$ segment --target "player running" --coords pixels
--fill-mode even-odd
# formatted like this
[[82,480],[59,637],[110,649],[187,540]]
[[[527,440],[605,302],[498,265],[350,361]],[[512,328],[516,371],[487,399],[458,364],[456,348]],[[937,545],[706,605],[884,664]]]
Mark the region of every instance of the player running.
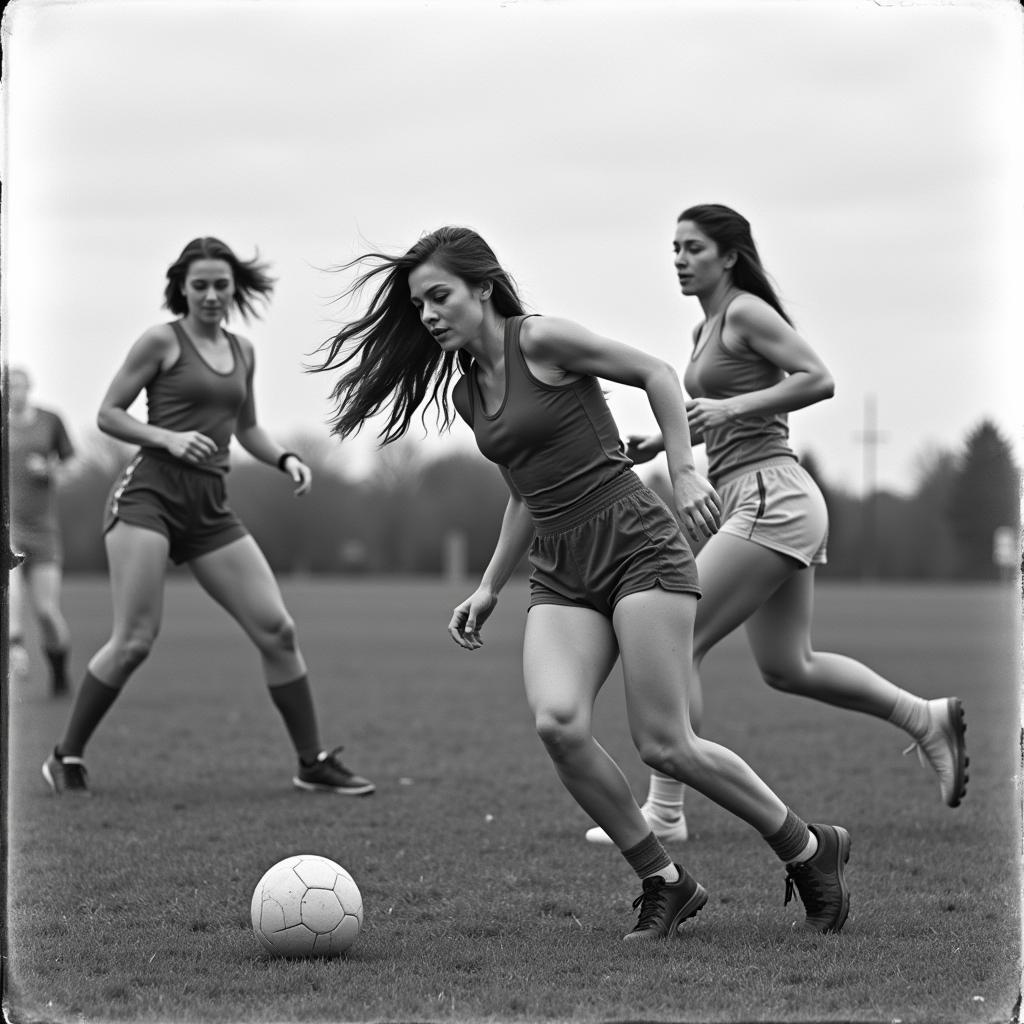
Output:
[[[822,494],[789,445],[787,414],[833,396],[833,379],[818,355],[794,329],[763,268],[746,219],[728,207],[714,204],[690,207],[679,216],[674,238],[675,266],[682,294],[698,298],[706,318],[694,331],[693,348],[683,375],[692,442],[706,444],[709,476],[723,499],[721,530],[702,547],[696,559],[703,595],[695,619],[690,701],[693,726],[698,732],[703,718],[699,666],[713,646],[742,624],[763,678],[770,687],[887,720],[908,733],[921,758],[937,772],[942,801],[956,808],[965,794],[968,777],[963,704],[957,696],[926,700],[898,687],[851,657],[815,651],[811,642],[814,566],[825,563],[828,517]],[[684,789],[678,782],[655,771],[642,811],[656,833],[665,840],[685,840]],[[629,452],[635,463],[646,462],[665,448],[661,435],[629,437]],[[605,830],[592,827],[585,837],[592,842],[611,842]]]
[[782,860],[806,907],[808,925],[825,933],[842,929],[850,901],[843,873],[851,842],[845,828],[806,824],[732,751],[694,735],[687,715],[692,627],[699,591],[692,555],[670,510],[633,474],[597,378],[644,388],[665,439],[677,513],[694,537],[714,534],[720,516],[718,495],[694,469],[683,397],[675,371],[667,363],[566,320],[525,314],[514,285],[485,241],[470,229],[446,227],[423,237],[403,256],[368,254],[347,266],[369,263],[348,294],[380,279],[366,313],[324,344],[320,371],[345,370],[331,392],[337,406],[332,430],[343,439],[379,410],[387,410],[384,443],[400,438],[427,395],[447,427],[451,421],[447,390],[457,368],[463,372],[451,396],[458,414],[472,427],[481,452],[500,467],[511,492],[495,551],[477,590],[456,608],[447,628],[455,643],[475,651],[500,591],[528,548],[532,570],[524,644],[525,689],[537,729],[562,782],[583,809],[610,835],[642,882],[638,919],[627,941],[669,937],[708,900],[705,889],[670,857],[641,814],[621,770],[591,735],[593,702],[619,656],[622,660],[630,727],[639,752],[647,764],[697,789],[754,827]]
[[[334,751],[323,749],[305,661],[274,575],[255,541],[227,503],[225,483],[232,435],[255,458],[290,475],[300,496],[310,489],[313,474],[298,455],[275,443],[257,422],[253,385],[255,358],[253,343],[221,326],[234,307],[246,318],[254,312],[253,300],[269,297],[274,283],[258,260],[240,261],[225,243],[209,237],[192,240],[168,270],[164,304],[178,319],[149,328],[132,347],[102,401],[97,422],[105,433],[141,446],[113,488],[107,503],[104,527],[114,609],[112,637],[91,659],[64,733],[41,771],[55,793],[90,794],[82,755],[86,744],[130,677],[148,655],[160,625],[167,560],[187,565],[204,590],[236,620],[258,649],[271,700],[282,717],[299,760],[293,784],[302,791],[362,795],[372,793],[374,784],[348,770]],[[148,421],[144,423],[127,411],[144,389],[148,399]]]
[[10,575],[9,624],[9,649],[12,680],[26,679],[30,661],[24,642],[24,622],[27,608],[35,616],[50,674],[50,692],[56,698],[68,694],[67,664],[70,646],[70,630],[60,608],[63,552],[58,516],[56,487],[58,476],[75,453],[61,416],[29,402],[32,384],[27,370],[11,367],[7,374],[9,441],[10,523],[12,548],[25,559]]

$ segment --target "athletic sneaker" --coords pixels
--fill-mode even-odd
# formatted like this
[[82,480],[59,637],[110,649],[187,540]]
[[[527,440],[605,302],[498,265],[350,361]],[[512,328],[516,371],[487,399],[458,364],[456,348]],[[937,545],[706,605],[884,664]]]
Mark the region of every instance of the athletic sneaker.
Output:
[[942,799],[949,807],[957,807],[965,795],[968,776],[966,769],[969,764],[965,743],[965,716],[960,698],[952,697],[927,701],[930,723],[928,732],[923,739],[910,745],[903,753],[907,754],[916,749],[922,766],[931,767],[938,775]]
[[679,865],[675,865],[680,875],[677,882],[669,884],[659,874],[643,879],[643,892],[632,904],[634,909],[639,908],[639,916],[636,926],[623,937],[625,941],[658,939],[673,937],[684,921],[694,916],[707,902],[708,892]]
[[785,904],[790,902],[795,886],[807,911],[806,925],[824,933],[839,932],[846,921],[849,909],[849,894],[844,877],[844,865],[848,862],[851,842],[849,834],[843,827],[811,824],[809,828],[818,840],[818,848],[813,857],[805,862],[787,864]]
[[348,795],[367,795],[375,791],[375,786],[372,782],[351,772],[340,760],[337,755],[343,748],[339,746],[330,751],[321,751],[312,765],[307,765],[300,758],[299,773],[292,780],[294,785],[299,789],[310,792],[331,792]]
[[[676,817],[669,819],[661,816],[656,806],[646,802],[640,809],[643,816],[650,825],[653,832],[662,842],[683,842],[687,840],[688,834],[685,816],[682,812]],[[585,837],[588,842],[605,845],[614,845],[611,839],[602,828],[595,826],[586,831]]]
[[87,773],[84,762],[79,756],[59,756],[55,748],[42,766],[42,775],[57,796],[65,792],[78,796],[91,796],[86,779]]

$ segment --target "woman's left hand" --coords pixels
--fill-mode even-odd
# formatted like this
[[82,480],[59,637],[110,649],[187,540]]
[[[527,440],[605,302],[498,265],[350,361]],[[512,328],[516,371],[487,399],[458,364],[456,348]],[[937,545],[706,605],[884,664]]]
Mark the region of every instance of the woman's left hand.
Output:
[[697,398],[686,401],[686,409],[687,417],[692,432],[698,436],[703,436],[708,429],[716,428],[733,421],[737,418],[738,414],[730,399]]
[[285,470],[297,485],[294,492],[295,496],[302,496],[310,491],[312,484],[312,471],[308,466],[295,456],[291,456],[285,462]]
[[683,526],[694,540],[706,539],[718,532],[721,519],[721,499],[709,481],[695,471],[681,475],[674,483],[674,495],[677,514]]

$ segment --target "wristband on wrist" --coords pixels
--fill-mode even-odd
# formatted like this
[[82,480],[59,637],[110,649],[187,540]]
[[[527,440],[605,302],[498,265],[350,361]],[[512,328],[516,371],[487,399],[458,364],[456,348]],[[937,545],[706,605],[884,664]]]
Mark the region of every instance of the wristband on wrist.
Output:
[[277,468],[282,471],[285,471],[285,463],[288,458],[294,458],[301,462],[301,458],[297,453],[290,451],[286,451],[277,459]]

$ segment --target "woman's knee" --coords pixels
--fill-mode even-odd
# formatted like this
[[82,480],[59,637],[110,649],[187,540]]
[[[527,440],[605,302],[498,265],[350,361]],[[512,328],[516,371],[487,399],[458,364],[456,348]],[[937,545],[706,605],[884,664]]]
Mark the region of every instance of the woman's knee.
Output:
[[256,642],[261,650],[268,653],[285,653],[292,654],[297,652],[298,646],[297,630],[294,620],[283,610],[275,616],[260,625],[256,633]]
[[775,690],[786,693],[800,693],[806,691],[808,679],[807,666],[800,662],[777,662],[758,665],[763,680],[768,686]]
[[567,758],[590,742],[591,736],[589,725],[584,716],[574,709],[543,708],[535,713],[535,725],[537,733],[553,759],[560,760]]
[[637,747],[640,758],[648,767],[670,777],[684,781],[700,775],[704,764],[700,751],[700,740],[695,736],[689,739],[681,735],[675,736],[652,734],[638,740]]
[[157,635],[156,630],[150,629],[134,630],[123,636],[116,636],[112,639],[111,652],[120,670],[128,672],[133,671],[146,660],[151,651]]

